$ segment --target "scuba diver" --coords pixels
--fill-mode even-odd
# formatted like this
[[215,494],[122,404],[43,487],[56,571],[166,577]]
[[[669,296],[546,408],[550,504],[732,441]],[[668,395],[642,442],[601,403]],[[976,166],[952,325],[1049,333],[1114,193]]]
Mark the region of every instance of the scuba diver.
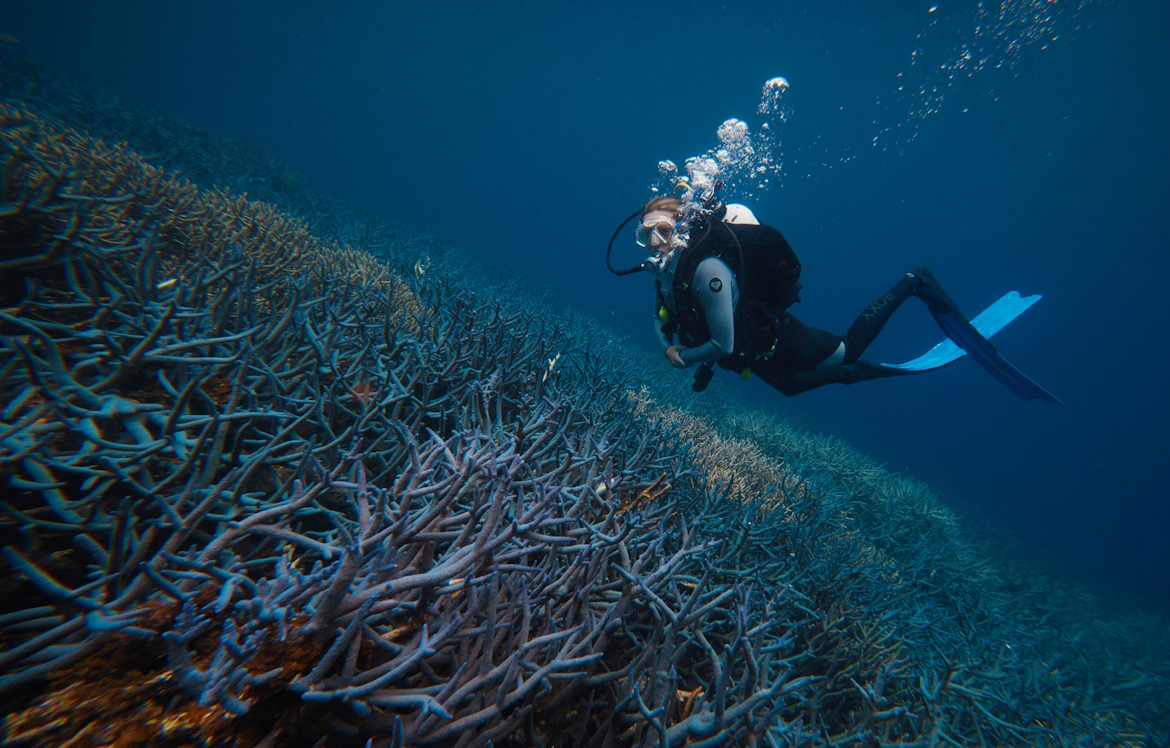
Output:
[[[712,192],[706,201],[684,201],[672,196],[656,196],[622,223],[611,238],[606,259],[609,270],[620,276],[644,270],[655,277],[654,333],[667,359],[678,369],[698,364],[693,389],[701,392],[711,380],[715,363],[746,378],[757,376],[788,397],[829,384],[843,384],[932,371],[968,354],[1017,395],[1025,399],[1058,400],[1005,360],[987,339],[1039,299],[1011,292],[969,322],[925,265],[916,267],[865,308],[843,336],[807,326],[787,310],[799,300],[801,264],[780,231],[760,223],[745,205],[719,203]],[[949,339],[915,360],[901,364],[876,363],[860,358],[902,303],[913,296],[922,300]],[[614,241],[626,224],[637,217],[636,242],[652,254],[642,265],[616,270],[610,260]]]

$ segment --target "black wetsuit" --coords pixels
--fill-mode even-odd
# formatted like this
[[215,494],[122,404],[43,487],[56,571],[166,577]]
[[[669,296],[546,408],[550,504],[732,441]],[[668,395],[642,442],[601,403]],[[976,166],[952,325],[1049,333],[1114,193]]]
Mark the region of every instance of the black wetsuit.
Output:
[[[718,224],[705,233],[694,245],[679,252],[668,272],[658,278],[656,306],[656,332],[664,349],[671,344],[676,333],[684,349],[681,355],[686,364],[714,362],[723,368],[741,372],[746,369],[789,397],[826,384],[856,382],[908,373],[859,359],[898,307],[913,294],[920,281],[911,273],[867,306],[843,336],[805,325],[786,309],[798,300],[800,265],[781,233],[769,226]],[[742,285],[733,266],[747,276],[746,289],[741,292]]]

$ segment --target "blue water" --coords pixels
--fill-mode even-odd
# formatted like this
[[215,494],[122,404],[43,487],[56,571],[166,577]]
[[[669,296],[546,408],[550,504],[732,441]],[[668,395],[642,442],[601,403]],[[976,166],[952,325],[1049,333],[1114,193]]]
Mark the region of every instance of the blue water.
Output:
[[[659,159],[683,160],[713,147],[718,124],[734,115],[752,124],[763,82],[780,74],[790,81],[790,115],[779,131],[784,178],[751,206],[760,218],[782,230],[803,261],[804,302],[792,310],[807,323],[842,333],[862,308],[917,262],[929,262],[958,303],[971,314],[1012,289],[1046,298],[995,338],[1004,355],[1064,401],[1062,406],[1019,401],[969,360],[925,377],[825,388],[783,403],[805,425],[845,438],[897,470],[927,481],[968,517],[1000,526],[1051,572],[1086,584],[1115,602],[1170,610],[1170,504],[1164,470],[1168,425],[1166,308],[1170,258],[1170,84],[1161,49],[1170,31],[1170,12],[1164,2],[1006,2],[1004,17],[984,16],[977,32],[976,2],[865,2],[623,3],[601,1],[565,3],[353,2],[327,8],[321,3],[25,2],[6,8],[0,30],[19,38],[19,51],[62,75],[135,105],[185,119],[217,134],[247,139],[301,170],[316,187],[370,206],[405,226],[435,233],[483,259],[518,271],[650,349],[651,282],[643,275],[618,280],[604,270],[604,247],[617,223],[648,198]],[[940,334],[920,307],[911,301],[871,349],[874,358],[910,359],[938,341]],[[757,402],[783,400],[766,387],[721,376]],[[624,241],[619,265],[640,260],[631,241]],[[966,43],[976,59],[952,75]]]

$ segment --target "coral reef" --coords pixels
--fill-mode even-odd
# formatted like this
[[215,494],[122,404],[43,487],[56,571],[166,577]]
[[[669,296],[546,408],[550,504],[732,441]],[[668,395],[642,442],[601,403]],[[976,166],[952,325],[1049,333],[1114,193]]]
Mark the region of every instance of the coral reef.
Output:
[[[11,538],[3,556],[25,581],[13,594],[41,603],[5,616],[14,645],[4,653],[0,693],[11,694],[53,673],[77,683],[74,665],[124,649],[156,648],[153,679],[189,705],[244,718],[258,699],[296,695],[312,715],[340,708],[327,722],[340,734],[384,733],[411,743],[497,740],[518,730],[541,731],[558,711],[600,736],[625,734],[632,726],[613,705],[579,713],[586,688],[644,710],[665,735],[733,735],[769,729],[756,713],[776,708],[805,682],[779,660],[794,639],[784,618],[760,622],[774,604],[745,585],[729,583],[705,557],[719,542],[699,534],[680,509],[683,463],[660,432],[621,406],[624,396],[564,385],[548,342],[567,340],[549,324],[465,299],[423,305],[380,262],[317,242],[276,210],[168,177],[128,155],[14,109],[0,112],[6,159],[5,267],[22,269],[23,287],[5,290],[5,358],[4,465],[15,494],[5,507]],[[119,723],[91,722],[95,740],[209,721],[128,709],[136,684],[128,691],[101,689],[121,702]],[[65,728],[53,703],[85,712],[64,696],[13,719],[13,740]],[[676,666],[673,641],[690,634],[702,641],[711,658]],[[680,716],[675,685],[711,695]],[[668,632],[653,622],[671,616],[670,646],[636,648]],[[316,659],[273,655],[281,647],[315,651]],[[761,646],[777,653],[777,663],[760,662]],[[716,614],[726,631],[702,631]],[[633,651],[664,657],[630,662]],[[217,722],[220,732],[252,722]]]
[[[672,375],[586,319],[478,273],[454,273],[450,250],[324,200],[270,159],[164,120],[103,103],[6,57],[0,111],[0,458],[3,609],[0,613],[0,687],[7,745],[740,745],[877,746],[1132,744],[1164,733],[1170,708],[1166,653],[1141,622],[1097,622],[1088,599],[1033,576],[966,532],[924,487],[888,474],[847,447],[750,411],[711,388],[699,418],[691,395],[648,384]],[[216,176],[216,148],[233,167]]]

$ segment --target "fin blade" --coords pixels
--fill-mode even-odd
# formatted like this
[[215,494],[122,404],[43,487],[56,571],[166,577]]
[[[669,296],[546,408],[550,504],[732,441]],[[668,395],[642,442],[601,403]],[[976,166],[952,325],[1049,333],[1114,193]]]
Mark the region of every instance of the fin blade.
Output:
[[[971,321],[971,325],[985,338],[989,339],[1042,298],[1040,294],[1023,297],[1016,291],[1010,291],[985,309]],[[930,371],[953,363],[968,353],[948,337],[919,357],[899,364],[882,363],[882,366],[917,373]]]
[[1004,386],[1023,399],[1038,399],[1060,404],[1058,399],[1007,361],[974,327],[971,323],[952,313],[936,313],[934,318],[944,332]]

